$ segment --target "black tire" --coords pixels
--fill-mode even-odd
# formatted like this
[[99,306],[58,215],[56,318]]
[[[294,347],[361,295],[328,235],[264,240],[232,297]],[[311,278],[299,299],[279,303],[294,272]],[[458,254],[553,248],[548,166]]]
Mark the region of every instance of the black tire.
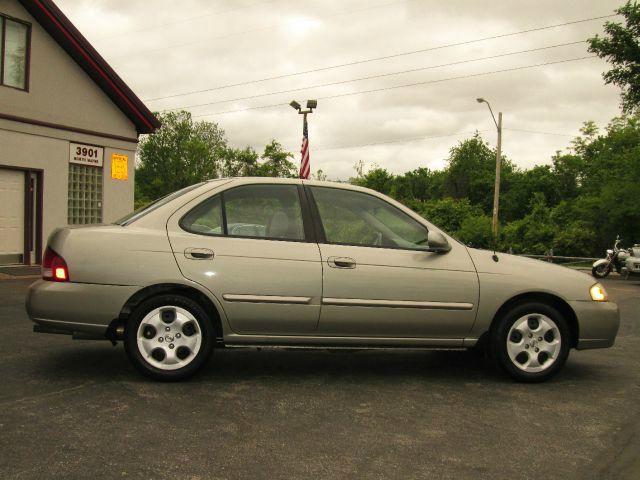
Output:
[[[570,331],[565,318],[554,307],[538,302],[530,302],[517,305],[496,321],[490,332],[489,343],[489,354],[491,358],[500,368],[517,381],[530,383],[546,381],[556,375],[561,369],[567,360],[571,344]],[[536,337],[543,334],[532,333],[534,338],[528,339],[529,335],[519,330],[517,332],[511,331],[517,321],[519,325],[525,322],[530,326],[535,326],[535,318],[537,318],[539,332],[543,332],[543,325],[556,324],[549,338],[551,342],[559,339],[555,357],[546,356],[546,360],[541,356],[552,343],[547,343],[547,337],[543,337],[544,343],[538,343]],[[510,332],[517,338],[517,334],[523,335],[519,343],[512,343],[528,350],[520,352],[530,357],[535,356],[536,361],[541,360],[541,371],[525,371],[525,365],[526,361],[521,363],[517,360],[510,357],[506,341],[514,341],[513,337],[508,339]],[[541,353],[534,353],[540,350],[535,350],[539,345]]]
[[[203,367],[212,354],[215,336],[212,321],[206,311],[195,300],[179,295],[165,294],[144,301],[133,311],[127,323],[124,338],[125,351],[133,365],[143,374],[156,380],[165,381],[177,381],[185,379],[193,375]],[[158,332],[153,326],[150,332],[143,331],[144,340],[138,336],[141,324],[146,317],[149,326],[153,320],[156,328],[160,319],[169,331]],[[150,342],[159,342],[149,356],[137,340]],[[162,365],[162,361],[168,359],[168,355],[176,355],[176,365]],[[198,338],[193,335],[199,336],[199,342],[196,347],[179,346],[180,341],[198,342]],[[189,325],[189,331],[179,328],[175,320]],[[155,358],[156,350],[163,350],[162,359]],[[164,341],[165,333],[171,340]],[[159,315],[154,313],[159,309]]]
[[592,275],[596,278],[604,278],[608,276],[611,272],[613,270],[611,269],[611,265],[602,264],[597,266],[592,267]]

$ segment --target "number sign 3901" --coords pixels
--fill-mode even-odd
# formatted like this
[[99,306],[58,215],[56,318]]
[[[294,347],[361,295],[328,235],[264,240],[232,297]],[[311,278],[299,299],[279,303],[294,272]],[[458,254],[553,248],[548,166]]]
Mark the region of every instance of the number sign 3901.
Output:
[[74,143],[70,143],[70,151],[69,162],[73,163],[101,167],[103,166],[104,148],[94,146]]

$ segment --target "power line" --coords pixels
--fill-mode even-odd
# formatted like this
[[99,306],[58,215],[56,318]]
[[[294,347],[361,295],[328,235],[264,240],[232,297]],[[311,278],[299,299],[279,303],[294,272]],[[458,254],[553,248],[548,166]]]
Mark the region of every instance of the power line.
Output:
[[167,109],[168,111],[207,106],[243,100],[253,99],[263,97],[312,89],[351,83],[359,81],[374,79],[440,68],[493,59],[520,54],[546,50],[561,47],[579,44],[584,44],[583,40],[524,50],[493,55],[485,57],[481,57],[453,62],[387,73],[356,78],[326,83],[312,85],[303,87],[241,97],[225,100],[221,100],[210,102],[183,106]]
[[547,135],[556,136],[570,137],[574,137],[576,135],[568,134],[564,134],[551,132],[537,131],[524,129],[506,128],[502,128],[505,130],[528,133],[533,134]]
[[[446,138],[463,135],[473,135],[477,133],[485,133],[495,131],[492,129],[483,129],[485,130],[462,131],[454,133],[438,135],[406,138],[401,139],[367,143],[344,145],[328,146],[321,146],[313,149],[314,152],[322,151],[337,150],[356,148],[360,148],[385,145],[411,143],[442,138]],[[505,130],[529,133],[556,136],[571,137],[574,135],[549,132],[537,131],[509,128],[503,128]]]
[[[393,144],[411,143],[420,141],[458,136],[463,135],[473,135],[476,133],[484,133],[494,131],[493,129],[486,129],[484,130],[478,130],[431,136],[416,137],[387,141],[348,145],[343,145],[315,148],[314,151],[320,151],[344,149],[359,148],[374,146]],[[504,130],[536,134],[569,137],[573,137],[574,135],[551,132],[536,131],[530,130],[510,128],[503,128]]]
[[384,56],[352,61],[345,63],[316,68],[303,71],[251,80],[204,89],[157,97],[143,100],[147,102],[201,93],[262,82],[323,71],[339,68],[367,63],[437,50],[481,42],[539,31],[570,25],[588,22],[616,16],[616,14],[612,14],[567,22],[540,27],[533,28],[520,31],[469,40],[409,51],[401,52]]
[[472,135],[476,133],[483,133],[491,130],[478,130],[470,132],[460,132],[449,134],[430,136],[415,137],[404,139],[386,141],[361,144],[335,146],[314,148],[313,151],[320,151],[344,149],[357,148],[375,146],[393,144],[411,143],[426,140],[444,138],[462,135]]
[[[130,52],[125,55],[121,55],[109,57],[113,59],[124,58],[145,53],[149,53],[181,47],[189,46],[214,40],[253,33],[273,29],[281,28],[286,25],[281,23],[248,30],[242,31],[211,37],[207,37],[206,39],[187,42],[185,43],[169,45],[164,47],[141,50]],[[414,2],[418,0],[399,0],[382,4],[370,5],[357,9],[337,13],[329,15],[315,17],[315,19],[325,19],[332,18],[378,8],[404,3]]]
[[[433,80],[380,88],[347,93],[321,97],[317,97],[318,100],[324,100],[383,91],[409,87],[446,82],[447,81],[463,79],[522,70],[557,64],[567,63],[581,60],[597,58],[597,56],[594,55],[549,62],[522,66],[505,69],[491,71]],[[242,112],[261,109],[266,109],[285,106],[282,102],[277,104],[264,105],[204,114],[193,115],[193,117],[203,117]]]

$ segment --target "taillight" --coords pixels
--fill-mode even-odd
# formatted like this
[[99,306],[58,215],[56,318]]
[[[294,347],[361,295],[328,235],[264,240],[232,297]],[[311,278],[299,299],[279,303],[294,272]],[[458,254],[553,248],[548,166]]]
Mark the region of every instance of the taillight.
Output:
[[69,273],[67,265],[64,259],[59,254],[49,247],[47,247],[43,260],[42,267],[42,275],[43,279],[47,280],[63,282],[69,281]]

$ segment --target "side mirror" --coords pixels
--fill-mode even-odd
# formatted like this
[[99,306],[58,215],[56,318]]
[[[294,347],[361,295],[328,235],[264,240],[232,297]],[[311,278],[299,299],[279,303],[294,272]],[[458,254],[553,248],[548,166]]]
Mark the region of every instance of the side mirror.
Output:
[[445,237],[439,232],[433,231],[429,231],[427,239],[428,241],[428,246],[427,251],[439,253],[446,253],[451,250],[451,246]]

